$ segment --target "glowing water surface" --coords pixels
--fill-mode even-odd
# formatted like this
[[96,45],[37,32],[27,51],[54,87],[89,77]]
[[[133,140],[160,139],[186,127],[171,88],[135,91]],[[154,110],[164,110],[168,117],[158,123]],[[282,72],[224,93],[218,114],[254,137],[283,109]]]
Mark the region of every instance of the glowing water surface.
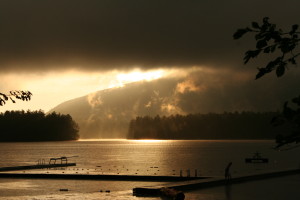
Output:
[[[272,141],[162,141],[148,140],[144,141],[128,140],[102,140],[93,141],[59,142],[19,143],[0,143],[1,157],[0,167],[36,164],[39,159],[47,162],[53,157],[69,156],[69,162],[76,162],[78,166],[55,170],[36,170],[40,173],[71,173],[145,175],[162,175],[179,176],[181,170],[185,177],[188,169],[193,177],[197,169],[197,176],[218,176],[223,177],[225,168],[228,162],[232,161],[232,176],[275,170],[280,170],[299,167],[300,160],[298,156],[300,151],[299,147],[289,151],[276,151],[272,149],[274,145]],[[161,199],[157,197],[145,198],[132,196],[132,188],[150,185],[161,185],[161,182],[130,181],[73,180],[51,179],[36,179],[0,178],[0,199],[125,199],[142,199],[146,200]],[[300,180],[299,175],[252,182],[228,186],[218,187],[185,192],[187,200],[205,199],[214,200],[257,199],[279,199],[286,195],[290,199],[300,199],[296,189]],[[270,162],[266,164],[248,164],[244,162],[245,157],[251,157],[255,151],[261,152],[263,157],[269,158]],[[66,187],[69,191],[58,191]]]

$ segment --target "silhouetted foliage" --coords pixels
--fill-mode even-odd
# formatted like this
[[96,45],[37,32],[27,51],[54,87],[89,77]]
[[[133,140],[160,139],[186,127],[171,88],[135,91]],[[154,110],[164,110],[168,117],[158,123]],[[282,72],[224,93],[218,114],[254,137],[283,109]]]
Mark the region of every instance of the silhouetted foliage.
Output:
[[300,142],[300,96],[297,97],[292,99],[292,103],[298,108],[292,109],[292,108],[288,106],[288,102],[285,102],[283,110],[281,114],[281,115],[274,117],[271,122],[274,126],[278,126],[287,125],[287,124],[291,127],[291,131],[289,132],[284,132],[276,137],[276,140],[277,144],[276,148],[279,148],[287,144],[293,143],[297,143],[296,144]]
[[262,53],[275,55],[277,56],[264,67],[258,68],[258,72],[255,79],[257,79],[274,70],[276,71],[276,76],[281,77],[285,72],[286,68],[288,64],[297,65],[296,59],[300,54],[294,52],[298,44],[299,40],[299,36],[300,32],[297,32],[299,26],[296,24],[292,26],[290,31],[285,32],[279,28],[274,24],[270,23],[268,17],[265,17],[262,22],[262,25],[256,22],[252,22],[252,28],[247,27],[243,29],[239,29],[233,34],[234,39],[238,39],[242,37],[245,33],[253,33],[256,35],[254,37],[256,41],[256,49],[246,51],[244,58],[244,64],[248,63],[251,59],[255,58]]
[[7,111],[4,113],[0,113],[0,125],[1,129],[0,134],[0,141],[4,142],[9,141],[50,141],[73,140],[77,140],[79,137],[78,133],[79,129],[77,124],[73,120],[70,115],[65,115],[59,114],[54,112],[46,115],[43,111]]
[[130,122],[128,134],[130,138],[137,139],[273,139],[281,130],[275,131],[273,126],[269,123],[271,118],[278,113],[272,112],[261,113],[247,112],[242,112],[240,113],[236,112],[234,113],[229,113],[217,114],[213,113],[207,114],[190,114],[185,116],[181,115],[172,115],[168,117],[165,116],[161,117],[160,116],[152,117],[146,116],[142,117],[138,117]]
[[[300,33],[298,30],[299,26],[300,25],[296,24],[292,25],[290,31],[285,32],[276,25],[269,22],[269,17],[264,17],[261,25],[256,22],[252,22],[252,28],[247,27],[243,29],[239,29],[234,33],[233,38],[237,39],[241,38],[244,34],[249,33],[255,33],[254,37],[256,41],[256,50],[250,50],[245,53],[244,61],[245,65],[251,59],[255,58],[261,54],[272,54],[276,57],[268,63],[265,67],[258,68],[258,72],[256,76],[256,79],[260,78],[266,74],[271,72],[275,70],[277,77],[280,77],[284,75],[288,65],[293,65],[297,66],[297,58],[300,54],[299,52],[295,52],[298,45]],[[288,106],[288,102],[285,102],[281,116],[274,117],[271,123],[276,126],[285,124],[289,124],[292,128],[292,130],[289,134],[286,130],[283,134],[278,135],[276,139],[277,144],[278,144],[276,148],[292,143],[300,143],[300,96],[293,99],[292,101],[295,105],[296,108],[292,109],[292,108]]]
[[32,93],[29,91],[15,90],[17,91],[10,91],[9,94],[0,93],[0,106],[3,106],[8,101],[12,101],[10,102],[16,103],[16,101],[14,100],[18,99],[23,101],[27,101],[31,100]]

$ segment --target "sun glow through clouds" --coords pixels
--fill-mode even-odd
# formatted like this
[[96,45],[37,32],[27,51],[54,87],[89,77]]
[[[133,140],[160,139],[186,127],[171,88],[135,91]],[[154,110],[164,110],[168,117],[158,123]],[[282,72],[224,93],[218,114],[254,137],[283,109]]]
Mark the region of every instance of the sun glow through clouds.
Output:
[[160,140],[146,139],[142,139],[140,140],[133,140],[134,143],[145,143],[143,144],[150,143],[157,143],[166,142],[166,140]]
[[[31,73],[27,74],[23,73],[13,74],[12,73],[8,74],[0,75],[0,78],[5,84],[1,86],[1,91],[6,92],[16,89],[24,90],[28,90],[33,93],[33,97],[31,101],[25,102],[20,101],[15,104],[9,102],[4,106],[0,107],[0,112],[4,112],[7,110],[37,110],[41,109],[47,112],[51,109],[63,102],[89,94],[105,89],[117,87],[122,87],[129,83],[143,81],[151,81],[163,78],[182,78],[195,71],[198,69],[192,68],[182,70],[182,69],[174,67],[175,68],[162,68],[154,70],[143,71],[142,69],[137,68],[127,71],[114,70],[105,72],[100,71],[94,72],[87,71],[69,70],[56,72],[52,71],[43,73]],[[97,103],[101,103],[101,99],[97,99]],[[189,85],[189,90],[191,89]]]
[[164,74],[164,70],[156,70],[154,71],[143,72],[139,71],[135,71],[127,73],[121,73],[117,75],[116,76],[116,83],[111,84],[110,87],[110,88],[117,87],[123,87],[125,84],[134,82],[143,81],[150,81],[161,78]]

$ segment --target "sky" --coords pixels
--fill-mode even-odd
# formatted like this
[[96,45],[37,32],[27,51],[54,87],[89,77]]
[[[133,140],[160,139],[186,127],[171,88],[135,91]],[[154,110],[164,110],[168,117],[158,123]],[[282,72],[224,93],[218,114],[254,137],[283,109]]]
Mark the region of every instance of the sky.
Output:
[[[293,89],[298,83],[299,70],[290,68],[285,77],[279,79],[272,74],[257,83],[253,83],[257,68],[265,64],[263,59],[243,65],[243,55],[245,51],[254,47],[253,39],[249,37],[236,41],[231,37],[236,30],[250,25],[252,21],[261,22],[263,17],[268,16],[271,21],[284,28],[290,28],[294,23],[299,23],[300,15],[299,10],[300,2],[296,0],[288,0],[284,2],[275,0],[258,1],[232,0],[225,1],[215,0],[163,0],[88,0],[42,0],[1,0],[0,5],[0,91],[5,92],[12,90],[30,90],[33,94],[33,99],[29,102],[8,103],[0,108],[0,112],[13,109],[49,110],[64,101],[110,87],[120,87],[126,83],[134,81],[158,79],[164,77],[178,77],[186,75],[185,85],[178,83],[181,88],[192,88],[191,83],[197,83],[201,82],[203,91],[215,84],[221,85],[224,89],[224,94],[215,97],[220,98],[220,104],[228,97],[243,95],[250,97],[254,95],[266,95],[266,91],[272,91],[275,97],[280,97],[279,103],[294,96],[299,92]],[[245,85],[244,89],[235,90],[233,86],[246,83],[250,83]],[[266,87],[257,92],[254,87]],[[226,110],[226,105],[219,111]],[[257,109],[254,103],[253,110]],[[193,81],[188,78],[193,76]]]

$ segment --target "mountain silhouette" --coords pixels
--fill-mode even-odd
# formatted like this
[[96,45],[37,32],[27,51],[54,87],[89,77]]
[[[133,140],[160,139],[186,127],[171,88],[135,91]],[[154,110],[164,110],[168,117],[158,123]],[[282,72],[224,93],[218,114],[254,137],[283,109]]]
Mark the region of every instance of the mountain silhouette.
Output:
[[160,80],[136,82],[127,84],[122,87],[112,88],[103,90],[74,99],[62,103],[48,112],[58,112],[64,114],[70,114],[75,121],[80,125],[80,138],[126,138],[130,120],[135,118],[138,116],[150,116],[163,115],[178,114],[182,112],[177,106],[174,100],[174,95],[176,87],[176,81],[172,81],[164,79],[160,79]]
[[179,114],[184,115],[202,113],[200,114],[213,113],[236,112],[248,111],[257,112],[266,112],[279,110],[282,106],[281,100],[288,96],[288,91],[284,90],[276,92],[268,87],[258,87],[256,83],[248,84],[248,81],[226,81],[221,78],[213,77],[199,72],[186,77],[177,78],[171,77],[158,79],[150,81],[142,81],[126,84],[122,87],[111,88],[99,91],[77,98],[62,103],[48,112],[58,112],[62,114],[70,114],[80,127],[80,138],[127,138],[128,134],[129,122],[139,116],[141,117],[146,116],[154,117],[158,115],[163,116],[167,116]]

